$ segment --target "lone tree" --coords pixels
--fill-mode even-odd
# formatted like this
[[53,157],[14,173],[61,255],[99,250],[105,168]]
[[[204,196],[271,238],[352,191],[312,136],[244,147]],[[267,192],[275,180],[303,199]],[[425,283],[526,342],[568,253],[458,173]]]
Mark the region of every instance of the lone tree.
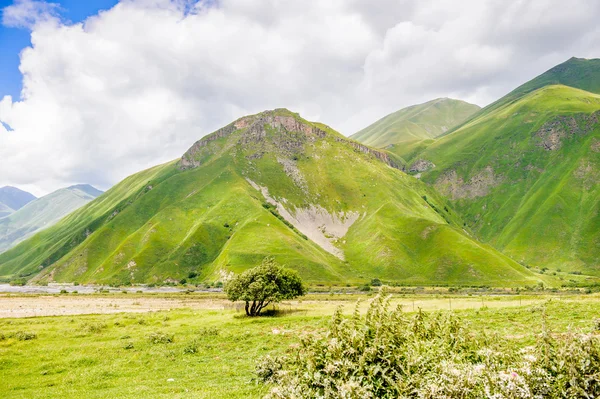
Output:
[[248,316],[259,316],[262,310],[272,303],[276,303],[283,300],[296,298],[305,294],[306,290],[299,275],[295,271],[284,268],[279,265],[271,258],[265,258],[261,265],[248,270],[233,278],[227,282],[224,289],[228,297],[232,301],[245,301],[245,311]]

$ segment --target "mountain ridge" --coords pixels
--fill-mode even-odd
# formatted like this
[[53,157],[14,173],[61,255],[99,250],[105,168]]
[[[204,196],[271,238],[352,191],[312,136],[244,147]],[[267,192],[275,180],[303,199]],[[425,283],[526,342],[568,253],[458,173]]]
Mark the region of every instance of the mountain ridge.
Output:
[[102,192],[89,185],[75,185],[69,187],[57,190],[47,195],[30,202],[18,210],[12,213],[4,218],[0,219],[0,252],[7,250],[25,239],[38,232],[53,225],[66,215],[100,195]]
[[131,176],[51,228],[36,235],[0,256],[0,278],[24,274],[36,282],[69,281],[116,284],[173,282],[185,278],[194,281],[217,281],[223,272],[239,272],[259,263],[266,256],[273,256],[278,262],[295,269],[310,283],[363,282],[376,278],[413,284],[465,284],[514,285],[537,284],[542,279],[489,246],[475,241],[458,215],[430,188],[396,168],[387,152],[370,148],[347,138],[325,125],[306,121],[296,114],[283,108],[241,118],[194,143],[181,158]]
[[8,215],[20,209],[28,203],[36,199],[35,196],[27,192],[11,186],[0,187],[0,218]]
[[480,109],[477,105],[467,103],[467,102],[446,97],[434,99],[427,102],[406,107],[387,115],[351,136],[349,138],[371,146],[386,149],[400,156],[406,155],[408,147],[412,148],[420,144],[430,142]]

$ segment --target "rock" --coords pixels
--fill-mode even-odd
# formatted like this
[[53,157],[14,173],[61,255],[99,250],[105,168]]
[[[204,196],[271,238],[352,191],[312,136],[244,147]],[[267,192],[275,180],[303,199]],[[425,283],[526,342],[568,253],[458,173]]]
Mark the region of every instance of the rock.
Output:
[[590,115],[586,114],[578,114],[571,116],[559,116],[547,122],[533,135],[540,140],[535,146],[541,147],[548,151],[555,151],[561,148],[563,139],[575,135],[583,135],[587,134],[594,129],[598,125],[600,116],[600,111],[597,111]]
[[424,172],[431,169],[435,167],[435,163],[434,165],[431,161],[420,159],[413,163],[409,169],[409,172]]
[[503,181],[503,177],[495,174],[492,166],[488,166],[471,177],[471,179],[467,182],[457,175],[456,171],[451,170],[440,176],[435,183],[435,187],[438,191],[454,200],[465,198],[473,198],[485,196],[489,193],[490,189],[498,185]]

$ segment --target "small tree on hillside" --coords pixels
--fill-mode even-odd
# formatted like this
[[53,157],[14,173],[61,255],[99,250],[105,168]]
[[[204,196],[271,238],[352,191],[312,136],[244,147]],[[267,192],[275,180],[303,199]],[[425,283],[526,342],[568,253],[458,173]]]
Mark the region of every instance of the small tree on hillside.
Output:
[[259,316],[262,310],[272,303],[276,303],[283,300],[296,298],[305,294],[306,290],[299,275],[295,271],[284,268],[279,265],[271,258],[266,258],[261,265],[248,270],[233,278],[227,282],[224,289],[228,297],[232,301],[245,301],[245,311],[248,316]]

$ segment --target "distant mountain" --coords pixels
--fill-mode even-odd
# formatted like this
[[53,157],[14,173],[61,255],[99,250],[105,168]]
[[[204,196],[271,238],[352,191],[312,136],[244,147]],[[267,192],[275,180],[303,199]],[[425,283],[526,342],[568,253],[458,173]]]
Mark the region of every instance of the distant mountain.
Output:
[[0,218],[2,218],[9,215],[14,212],[14,210],[4,204],[0,203]]
[[479,106],[458,100],[446,98],[440,98],[421,104],[408,107],[395,112],[386,116],[373,124],[351,136],[352,139],[373,147],[384,148],[404,157],[411,150],[423,145],[423,141],[429,143],[453,127],[459,124],[479,110]]
[[600,95],[593,92],[600,92],[600,60],[585,60],[573,58],[523,85],[478,113],[454,131],[438,139],[410,161],[411,169],[421,174],[424,181],[433,185],[450,200],[468,224],[479,236],[515,259],[534,266],[600,276]]
[[0,218],[12,213],[13,212],[20,209],[27,204],[32,201],[36,199],[36,197],[29,193],[14,187],[8,186],[0,188]]
[[194,281],[219,281],[223,272],[240,272],[258,264],[267,256],[297,271],[310,283],[364,283],[374,278],[411,284],[528,285],[541,281],[539,277],[494,249],[474,240],[460,218],[431,188],[402,172],[385,151],[373,149],[345,137],[323,124],[310,122],[284,108],[241,118],[198,141],[180,159],[136,174],[124,180],[102,196],[66,217],[57,224],[0,255],[0,278],[7,279],[20,275],[30,276],[34,282],[67,281],[114,284],[171,282],[194,275]]
[[89,185],[78,185],[58,190],[41,198],[34,200],[8,216],[0,219],[0,252],[4,251],[8,249],[34,234],[53,225],[63,217],[99,196],[102,192]]

